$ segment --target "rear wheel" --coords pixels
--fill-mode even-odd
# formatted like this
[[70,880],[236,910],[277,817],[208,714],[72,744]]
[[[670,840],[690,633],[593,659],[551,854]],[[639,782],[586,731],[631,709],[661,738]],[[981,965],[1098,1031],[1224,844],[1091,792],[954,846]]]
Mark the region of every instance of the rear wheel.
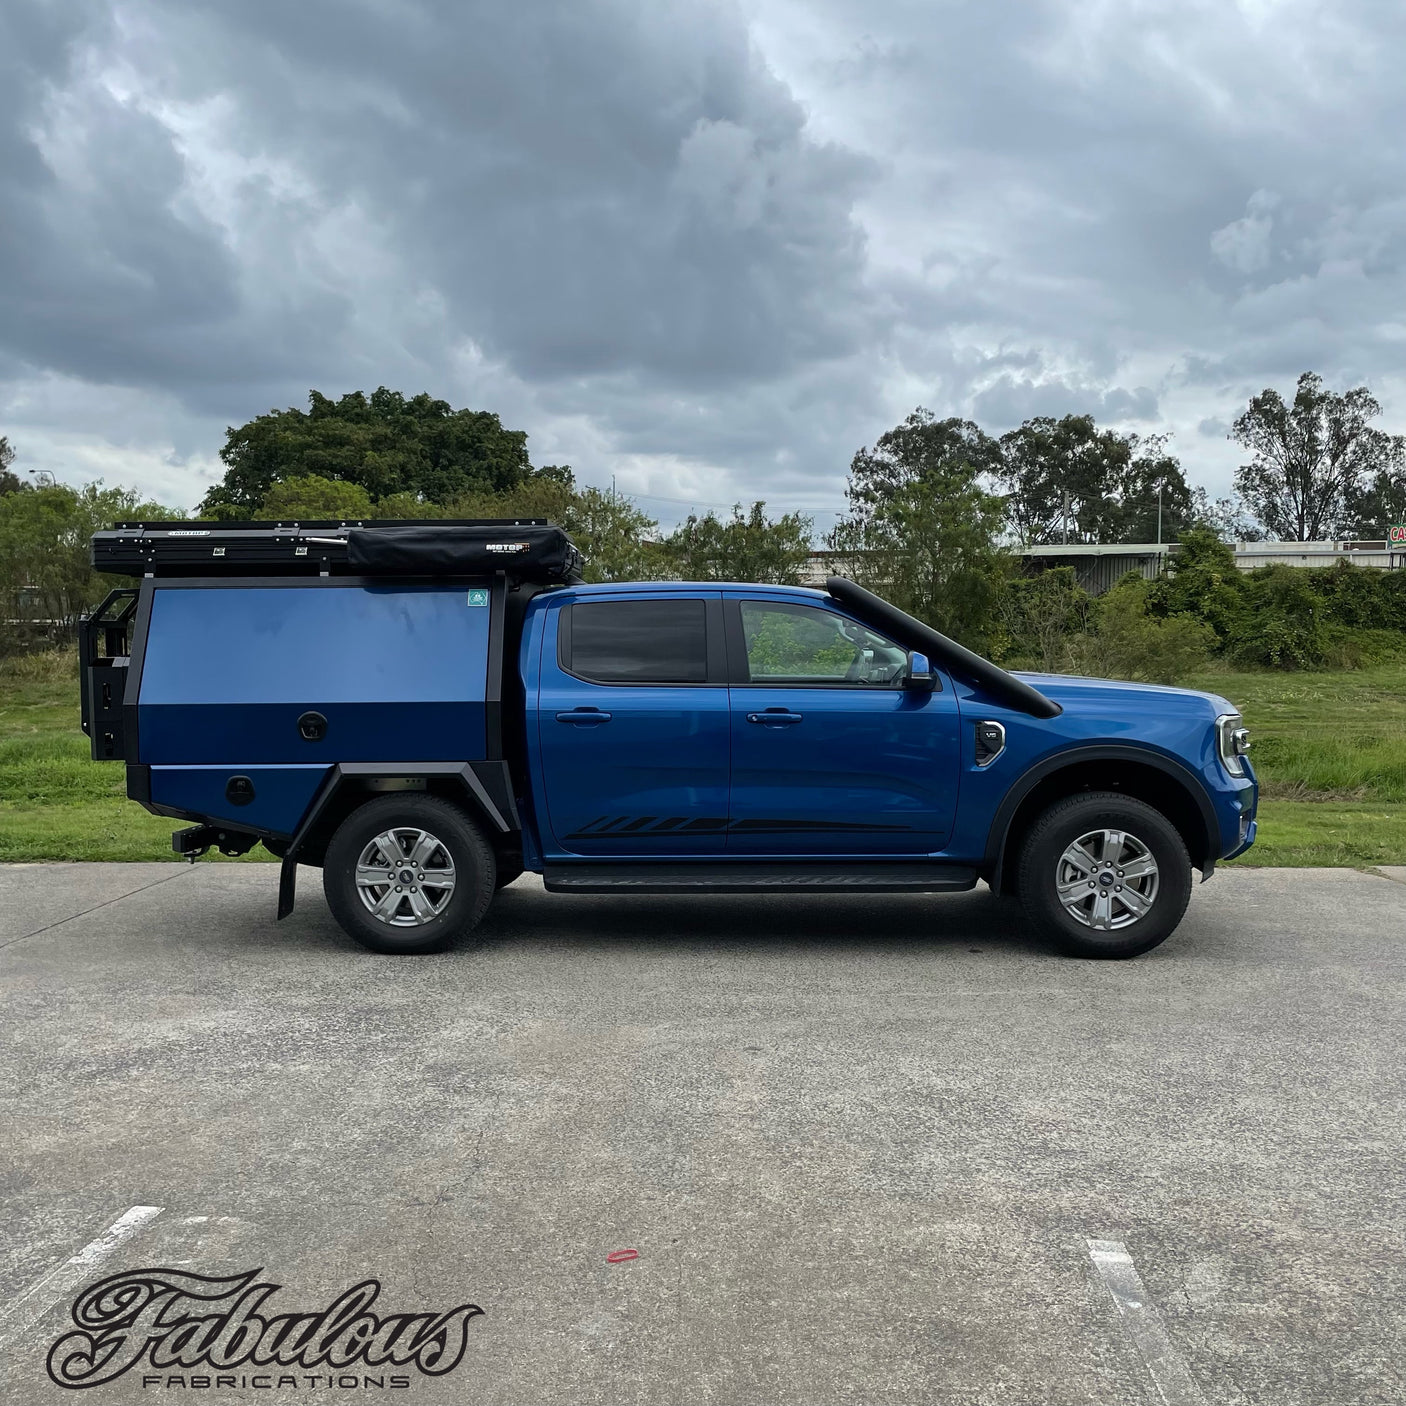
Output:
[[1175,930],[1185,912],[1191,892],[1191,864],[1182,836],[1163,814],[1141,801],[1114,793],[1084,793],[1055,803],[1039,818],[1025,839],[1019,860],[1018,889],[1030,921],[1068,955],[1099,958],[1126,958],[1141,954],[1160,944]]
[[384,796],[358,807],[338,828],[328,846],[323,867],[324,889],[330,910],[348,935],[373,951],[392,954],[418,954],[440,950],[478,925],[495,890],[494,853],[470,817],[461,808],[431,796]]

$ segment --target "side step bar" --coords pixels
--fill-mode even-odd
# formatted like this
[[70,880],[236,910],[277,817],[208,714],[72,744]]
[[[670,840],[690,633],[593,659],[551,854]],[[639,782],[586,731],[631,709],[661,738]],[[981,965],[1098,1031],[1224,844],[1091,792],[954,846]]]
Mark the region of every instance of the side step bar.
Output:
[[544,886],[550,892],[667,894],[676,893],[809,892],[947,892],[971,890],[979,877],[976,868],[930,863],[780,863],[700,862],[689,864],[648,863],[644,864],[584,863],[548,864],[544,870]]

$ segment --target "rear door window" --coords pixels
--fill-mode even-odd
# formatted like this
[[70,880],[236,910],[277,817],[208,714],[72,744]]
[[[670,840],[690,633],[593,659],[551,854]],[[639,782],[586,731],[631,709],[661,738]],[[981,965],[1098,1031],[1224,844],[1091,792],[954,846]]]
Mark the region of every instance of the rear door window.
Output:
[[569,673],[592,682],[628,684],[702,684],[708,677],[706,603],[698,598],[655,600],[578,602],[566,608],[560,662]]

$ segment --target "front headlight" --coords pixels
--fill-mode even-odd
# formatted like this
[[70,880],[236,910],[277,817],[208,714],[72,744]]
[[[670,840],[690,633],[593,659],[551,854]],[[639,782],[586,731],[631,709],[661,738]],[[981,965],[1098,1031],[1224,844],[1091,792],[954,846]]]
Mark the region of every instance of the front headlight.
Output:
[[1216,722],[1219,755],[1228,772],[1232,775],[1240,777],[1246,775],[1242,758],[1250,751],[1250,740],[1241,715],[1233,713],[1220,716]]

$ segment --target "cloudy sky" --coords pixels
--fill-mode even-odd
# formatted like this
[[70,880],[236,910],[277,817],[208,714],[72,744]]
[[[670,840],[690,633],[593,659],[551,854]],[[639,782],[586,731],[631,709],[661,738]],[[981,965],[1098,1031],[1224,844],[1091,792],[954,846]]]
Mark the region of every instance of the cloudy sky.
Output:
[[1406,5],[1383,0],[580,0],[3,0],[0,19],[0,423],[28,468],[135,485],[172,504],[193,505],[216,475],[224,427],[307,396],[385,385],[494,411],[528,433],[534,463],[571,462],[585,482],[616,483],[666,523],[689,508],[763,496],[777,508],[836,509],[850,456],[919,403],[1002,431],[1031,414],[1081,412],[1138,433],[1170,432],[1191,479],[1223,493],[1237,460],[1226,423],[1251,392],[1316,368],[1336,387],[1367,382],[1387,407],[1385,428],[1406,430]]

